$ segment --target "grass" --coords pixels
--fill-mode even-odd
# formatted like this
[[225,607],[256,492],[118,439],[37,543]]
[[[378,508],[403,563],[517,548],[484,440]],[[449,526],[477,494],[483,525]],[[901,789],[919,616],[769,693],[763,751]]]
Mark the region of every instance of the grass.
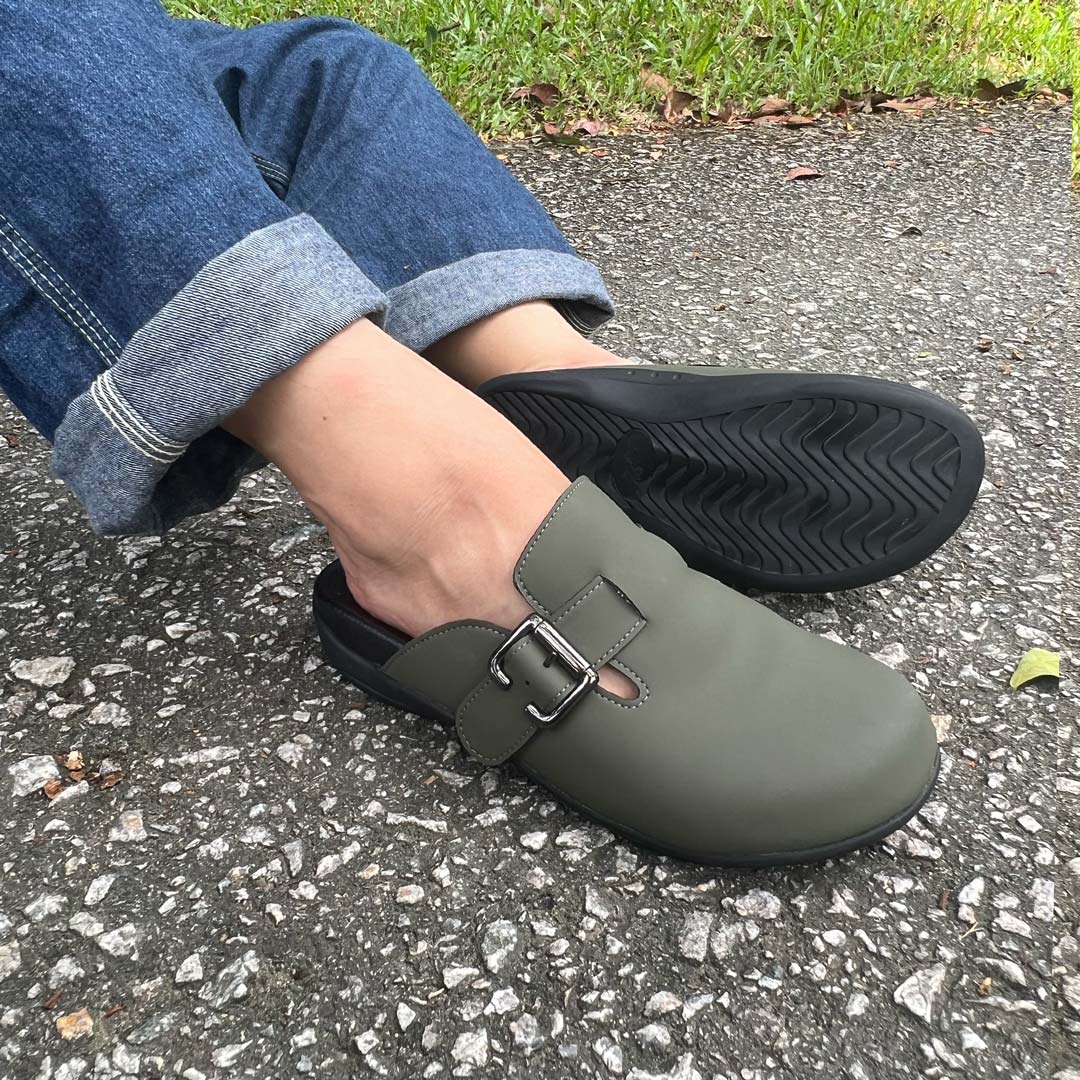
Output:
[[[698,95],[706,109],[717,110],[726,103],[751,108],[766,95],[781,95],[806,112],[829,107],[843,90],[859,92],[873,88],[901,97],[925,89],[942,98],[968,98],[983,77],[999,84],[1026,78],[1030,87],[1071,85],[1073,56],[1072,3],[1043,0],[410,0],[165,0],[173,14],[205,17],[236,25],[308,15],[334,15],[352,19],[409,48],[434,82],[473,126],[486,135],[536,130],[540,117],[558,122],[585,116],[619,120],[654,111],[657,93],[645,86],[640,74],[644,62],[679,89]],[[562,94],[548,110],[509,97],[514,88],[538,82],[553,83]]]
[[1072,180],[1074,187],[1080,188],[1080,94],[1076,91],[1080,83],[1080,8],[1078,8],[1073,17],[1074,32],[1072,54],[1073,71],[1072,75],[1073,97],[1072,120]]

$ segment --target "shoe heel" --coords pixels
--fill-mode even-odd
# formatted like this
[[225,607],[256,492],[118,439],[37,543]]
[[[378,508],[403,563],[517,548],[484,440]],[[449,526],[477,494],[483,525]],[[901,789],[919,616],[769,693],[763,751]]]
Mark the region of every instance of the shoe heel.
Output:
[[432,703],[413,694],[395,680],[385,674],[378,665],[367,660],[348,649],[340,642],[325,621],[316,612],[315,623],[326,661],[346,679],[373,698],[383,702],[429,718],[444,721],[448,718]]

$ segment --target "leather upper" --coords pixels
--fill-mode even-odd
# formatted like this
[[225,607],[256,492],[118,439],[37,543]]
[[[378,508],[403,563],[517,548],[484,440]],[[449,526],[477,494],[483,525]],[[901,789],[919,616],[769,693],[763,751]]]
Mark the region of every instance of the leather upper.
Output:
[[531,702],[546,712],[571,692],[577,677],[533,635],[518,641],[504,661],[510,687],[503,687],[489,669],[492,654],[507,637],[507,629],[478,621],[441,626],[403,646],[382,668],[388,675],[446,709],[469,753],[492,765],[511,757],[527,772],[599,820],[691,858],[791,852],[833,844],[878,827],[914,804],[934,778],[937,742],[925,708],[905,679],[874,660],[789,624],[762,606],[687,567],[670,545],[637,527],[587,479],[571,485],[537,531],[518,562],[513,579],[523,598],[597,668],[609,661],[637,683],[638,697],[630,702],[595,688],[551,725],[540,725],[525,712]]

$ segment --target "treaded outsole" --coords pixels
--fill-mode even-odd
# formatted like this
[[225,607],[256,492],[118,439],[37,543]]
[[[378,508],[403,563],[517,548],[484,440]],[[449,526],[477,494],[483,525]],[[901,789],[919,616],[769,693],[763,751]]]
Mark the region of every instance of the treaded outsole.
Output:
[[968,417],[936,396],[880,380],[847,376],[758,375],[696,376],[698,404],[687,409],[687,374],[675,381],[598,378],[586,369],[543,381],[546,373],[498,378],[480,392],[522,430],[571,478],[586,474],[640,524],[670,541],[692,565],[740,587],[816,592],[861,586],[903,571],[934,552],[962,523],[978,491],[983,469],[982,441]]

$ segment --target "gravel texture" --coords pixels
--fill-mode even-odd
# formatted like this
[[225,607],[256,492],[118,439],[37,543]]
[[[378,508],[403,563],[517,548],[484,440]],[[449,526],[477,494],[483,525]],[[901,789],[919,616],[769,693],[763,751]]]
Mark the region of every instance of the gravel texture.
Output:
[[[568,148],[518,146],[501,151],[608,276],[622,308],[602,340],[638,358],[846,370],[913,380],[964,404],[988,437],[988,482],[964,531],[923,566],[879,586],[836,596],[765,599],[797,622],[878,655],[913,679],[936,718],[945,762],[939,790],[915,821],[877,849],[818,866],[760,872],[709,871],[637,850],[577,818],[509,769],[486,770],[465,759],[450,732],[365,699],[321,663],[309,614],[309,586],[330,548],[279,475],[263,472],[227,507],[160,538],[95,539],[61,485],[47,477],[45,445],[7,405],[0,403],[0,871],[0,1077],[42,1080],[137,1077],[611,1077],[707,1080],[1080,1077],[1077,806],[1080,778],[1077,682],[1078,344],[1068,290],[1067,114],[1013,107],[809,129],[690,133],[601,143],[604,157]],[[1063,651],[1061,685],[1008,688],[1017,660],[1033,644]],[[794,164],[816,165],[822,180],[784,182]]]

